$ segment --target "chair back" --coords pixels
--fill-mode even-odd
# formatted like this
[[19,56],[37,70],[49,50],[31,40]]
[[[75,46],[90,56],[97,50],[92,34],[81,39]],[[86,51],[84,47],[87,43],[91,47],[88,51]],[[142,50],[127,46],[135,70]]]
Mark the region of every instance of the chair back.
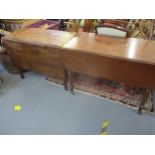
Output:
[[123,29],[121,29],[116,27],[106,26],[97,26],[96,29],[96,34],[105,35],[119,37],[127,37],[127,31],[126,31]]

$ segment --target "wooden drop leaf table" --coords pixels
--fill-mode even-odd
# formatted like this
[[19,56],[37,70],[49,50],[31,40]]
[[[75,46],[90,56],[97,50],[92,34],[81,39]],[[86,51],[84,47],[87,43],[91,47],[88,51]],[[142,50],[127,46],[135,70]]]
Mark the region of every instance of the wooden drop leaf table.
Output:
[[[11,58],[14,63],[21,71],[27,69],[43,73],[44,74],[49,75],[52,71],[51,67],[56,66],[62,68],[64,71],[64,86],[66,90],[68,81],[71,85],[71,89],[73,91],[74,73],[81,73],[95,77],[108,79],[133,85],[142,87],[144,89],[149,89],[154,90],[155,86],[155,41],[152,41],[135,38],[124,38],[104,36],[97,35],[93,33],[85,33],[87,32],[75,33],[52,30],[43,30],[35,28],[28,29],[22,29],[14,32],[2,38],[2,42],[3,46],[7,51]],[[146,99],[148,97],[148,93],[146,92],[142,101],[138,108],[138,112],[141,113]]]

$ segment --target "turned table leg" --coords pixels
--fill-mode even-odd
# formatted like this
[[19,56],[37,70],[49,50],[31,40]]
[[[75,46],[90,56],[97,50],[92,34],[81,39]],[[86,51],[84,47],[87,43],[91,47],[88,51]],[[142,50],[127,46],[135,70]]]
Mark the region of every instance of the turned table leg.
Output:
[[144,107],[146,101],[149,96],[149,91],[148,91],[144,89],[143,88],[144,92],[143,90],[143,95],[141,103],[139,105],[138,110],[138,114],[142,114],[142,109],[143,111]]
[[64,89],[67,90],[68,90],[68,72],[65,68],[64,70]]

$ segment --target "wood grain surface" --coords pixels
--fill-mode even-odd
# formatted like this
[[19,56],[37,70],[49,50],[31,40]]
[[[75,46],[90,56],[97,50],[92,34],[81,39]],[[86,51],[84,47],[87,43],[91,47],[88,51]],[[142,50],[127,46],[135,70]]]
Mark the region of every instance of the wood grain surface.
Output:
[[79,73],[83,73],[91,76],[109,79],[127,83],[153,89],[155,88],[155,42],[141,39],[131,38],[125,38],[102,36],[91,33],[72,33],[52,30],[30,29],[24,29],[15,32],[3,38],[2,41],[3,45],[6,49],[13,61],[19,68],[24,69],[29,69],[43,73],[48,75],[52,73],[52,67],[55,67],[72,71]]

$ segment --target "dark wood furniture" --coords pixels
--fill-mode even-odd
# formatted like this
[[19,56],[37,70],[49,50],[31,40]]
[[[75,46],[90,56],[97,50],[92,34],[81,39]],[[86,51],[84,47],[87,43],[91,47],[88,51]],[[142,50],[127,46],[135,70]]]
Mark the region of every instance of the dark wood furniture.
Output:
[[129,20],[125,19],[102,19],[101,22],[102,25],[105,26],[111,26],[116,28],[120,27],[118,28],[126,29],[126,28],[128,24]]
[[78,71],[82,73],[89,74],[96,77],[103,77],[109,79],[123,82],[136,85],[142,86],[148,88],[155,88],[155,82],[154,80],[155,76],[155,42],[141,39],[129,38],[123,38],[103,36],[97,36],[92,33],[80,33],[67,43],[64,46],[63,59],[67,69],[75,71]]
[[[46,30],[32,29],[24,29],[16,32],[3,38],[3,45],[7,50],[14,63],[22,70],[25,69],[31,69],[49,75],[52,71],[52,66],[63,68],[65,76],[65,87],[67,90],[67,80],[70,79],[71,87],[73,91],[73,82],[74,80],[72,74],[77,73],[81,73],[96,77],[108,79],[122,82],[143,87],[144,88],[148,88],[153,90],[155,87],[155,42],[147,40],[131,38],[124,38],[112,37],[96,35],[97,34],[83,32],[78,34],[59,31]],[[145,94],[142,102],[138,109],[139,113],[142,111],[146,97],[149,95]]]
[[[71,71],[70,75],[74,75],[74,72],[82,73],[96,77],[104,78],[130,84],[137,86],[140,86],[144,88],[155,89],[155,80],[154,82],[155,74],[155,42],[141,39],[129,38],[123,38],[103,36],[87,33],[81,33],[76,36],[71,40],[63,46],[66,48],[63,55],[63,59],[67,69]],[[142,101],[138,108],[138,112],[141,113],[144,105],[145,101],[149,94],[146,92]],[[71,86],[74,81],[71,76]],[[70,87],[73,89],[73,86]]]
[[21,77],[24,78],[23,71],[26,70],[31,70],[39,72],[44,74],[48,76],[51,76],[54,69],[61,68],[64,73],[64,85],[66,90],[67,88],[67,76],[66,71],[62,62],[61,54],[61,50],[64,44],[72,38],[75,34],[75,33],[64,32],[52,30],[43,30],[35,28],[30,28],[32,29],[22,29],[12,33],[13,34],[4,37],[3,40],[3,45],[6,49],[6,50],[12,59],[13,63],[19,68]]

